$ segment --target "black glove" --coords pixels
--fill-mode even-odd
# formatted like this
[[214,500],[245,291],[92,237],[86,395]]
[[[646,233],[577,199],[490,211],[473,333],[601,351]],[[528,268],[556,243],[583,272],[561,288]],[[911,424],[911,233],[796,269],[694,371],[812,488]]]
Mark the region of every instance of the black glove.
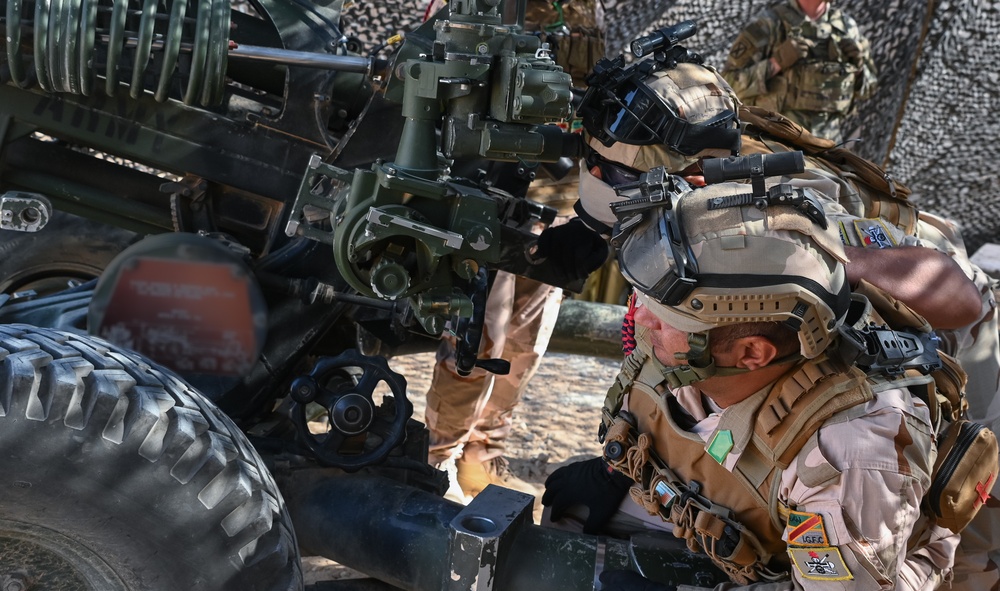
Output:
[[589,514],[583,527],[583,532],[589,534],[597,534],[617,510],[633,482],[630,478],[619,472],[611,470],[603,458],[599,457],[578,462],[559,468],[548,477],[545,483],[545,491],[542,497],[542,504],[551,507],[551,521],[559,521],[569,507],[583,505],[589,508]]
[[627,570],[614,570],[601,572],[599,579],[602,584],[602,591],[676,591],[676,585],[670,584],[663,584],[654,582],[633,571]]
[[538,237],[534,254],[535,259],[548,259],[568,280],[581,280],[586,278],[603,264],[608,257],[609,247],[604,238],[588,227],[578,218],[574,218],[565,224],[546,228]]

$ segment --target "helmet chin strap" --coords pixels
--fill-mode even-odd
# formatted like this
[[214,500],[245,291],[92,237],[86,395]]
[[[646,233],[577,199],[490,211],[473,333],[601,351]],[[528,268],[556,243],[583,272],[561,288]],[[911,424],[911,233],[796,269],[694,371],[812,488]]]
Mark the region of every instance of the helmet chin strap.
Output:
[[[716,376],[725,377],[747,373],[754,370],[748,368],[728,367],[721,367],[717,366],[709,351],[709,335],[707,331],[703,333],[689,333],[687,338],[689,349],[686,353],[678,353],[674,355],[676,359],[689,361],[686,365],[672,366],[665,366],[653,355],[649,355],[649,360],[656,365],[671,390],[696,383]],[[773,360],[768,366],[794,361],[801,358],[799,352]]]

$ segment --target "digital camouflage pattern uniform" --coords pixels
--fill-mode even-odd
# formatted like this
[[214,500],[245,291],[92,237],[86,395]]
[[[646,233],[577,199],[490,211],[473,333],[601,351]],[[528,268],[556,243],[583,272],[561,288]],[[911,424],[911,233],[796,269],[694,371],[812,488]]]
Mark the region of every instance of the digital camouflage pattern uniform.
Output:
[[[854,20],[832,4],[815,22],[807,18],[794,0],[779,0],[760,13],[741,31],[729,52],[722,74],[745,104],[761,107],[781,113],[810,130],[818,136],[843,142],[841,126],[843,118],[855,109],[859,101],[872,95],[877,82],[875,65],[871,58],[869,42],[861,34]],[[772,76],[769,61],[779,46],[790,36],[809,46],[808,55]]]

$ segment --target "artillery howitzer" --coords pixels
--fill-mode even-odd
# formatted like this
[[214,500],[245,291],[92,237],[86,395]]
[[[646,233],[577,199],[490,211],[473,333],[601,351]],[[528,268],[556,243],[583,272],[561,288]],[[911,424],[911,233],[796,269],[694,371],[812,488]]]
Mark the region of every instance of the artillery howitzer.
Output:
[[[239,12],[222,0],[0,0],[5,40],[0,56],[0,323],[0,577],[27,588],[39,582],[81,589],[301,589],[300,552],[324,555],[375,578],[315,585],[315,589],[519,589],[589,589],[601,564],[693,578],[701,566],[657,557],[654,540],[606,541],[531,526],[531,498],[491,487],[466,508],[441,499],[447,477],[426,464],[426,430],[411,417],[403,377],[391,371],[383,358],[361,354],[373,338],[393,348],[449,330],[458,338],[462,372],[477,364],[502,372],[502,362],[476,360],[489,267],[547,280],[546,265],[530,259],[531,224],[551,221],[554,211],[522,199],[534,165],[574,155],[576,139],[547,124],[571,114],[569,80],[533,36],[520,34],[524,3],[458,0],[410,36],[388,61],[365,55],[339,28],[341,1],[257,0]],[[511,163],[507,180],[490,161]],[[464,176],[452,169],[471,161]]]

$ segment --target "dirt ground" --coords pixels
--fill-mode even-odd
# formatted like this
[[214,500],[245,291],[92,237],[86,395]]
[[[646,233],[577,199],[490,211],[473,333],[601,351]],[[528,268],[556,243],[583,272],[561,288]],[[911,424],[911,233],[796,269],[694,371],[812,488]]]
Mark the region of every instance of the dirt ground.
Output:
[[[606,359],[551,353],[545,356],[514,416],[514,428],[506,454],[513,472],[521,478],[536,485],[541,493],[546,477],[558,467],[572,461],[593,457],[601,452],[596,433],[605,394],[620,366],[620,362]],[[389,359],[390,367],[407,378],[407,395],[414,405],[414,419],[423,420],[426,394],[434,361],[434,353],[423,353]],[[319,581],[363,576],[320,557],[303,557],[307,585]]]

